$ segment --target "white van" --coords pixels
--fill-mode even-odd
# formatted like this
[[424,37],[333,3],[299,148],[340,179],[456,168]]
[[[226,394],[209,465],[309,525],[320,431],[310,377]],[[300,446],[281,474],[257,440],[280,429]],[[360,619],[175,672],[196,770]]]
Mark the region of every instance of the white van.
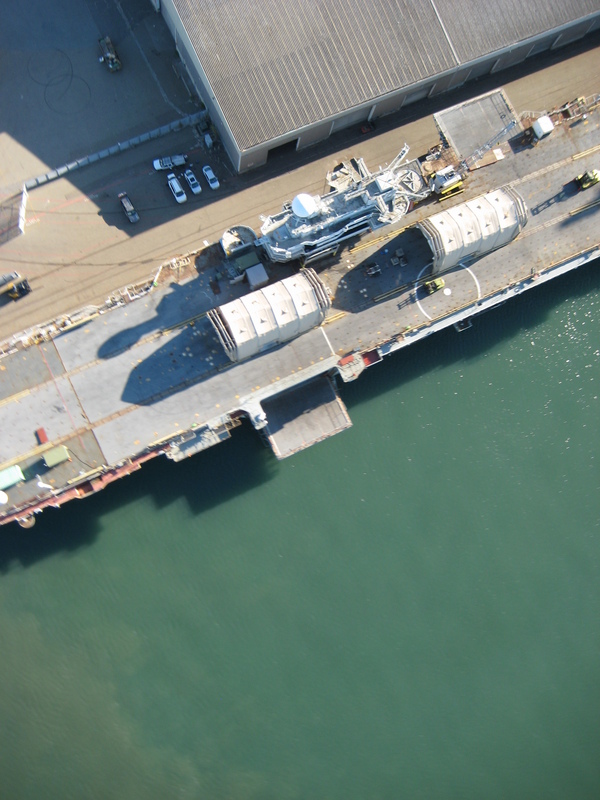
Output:
[[187,201],[187,196],[181,185],[179,181],[176,177],[174,173],[167,174],[167,179],[168,185],[175,199],[179,203],[183,203]]

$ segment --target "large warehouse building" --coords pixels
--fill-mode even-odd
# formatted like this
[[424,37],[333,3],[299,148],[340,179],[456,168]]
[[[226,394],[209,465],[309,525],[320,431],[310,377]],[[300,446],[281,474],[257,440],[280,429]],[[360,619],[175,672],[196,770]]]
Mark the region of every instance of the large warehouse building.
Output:
[[455,88],[469,80],[502,70],[549,49],[559,48],[600,28],[600,0],[423,0],[300,0],[152,0],[159,7],[175,39],[176,47],[237,171],[244,171],[265,163],[270,151],[282,146],[302,148],[327,137],[337,130],[380,117],[415,102]]

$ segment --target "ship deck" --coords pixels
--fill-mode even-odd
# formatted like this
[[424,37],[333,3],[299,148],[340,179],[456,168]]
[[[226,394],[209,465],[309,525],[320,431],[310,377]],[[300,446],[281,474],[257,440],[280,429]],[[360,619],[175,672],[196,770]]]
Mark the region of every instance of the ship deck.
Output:
[[[276,450],[284,455],[347,426],[343,406],[329,406],[329,427],[313,434],[292,422],[312,407],[301,391],[296,393],[294,409],[285,414],[285,393],[319,377],[338,372],[345,380],[355,376],[350,369],[337,369],[342,357],[378,349],[383,354],[410,343],[413,337],[476,314],[490,297],[495,304],[503,293],[529,287],[562,264],[575,264],[600,253],[600,226],[596,223],[600,202],[600,186],[577,194],[572,183],[575,175],[595,166],[600,155],[600,132],[597,112],[587,120],[559,126],[551,136],[533,148],[504,148],[501,159],[470,174],[463,195],[444,202],[453,205],[507,183],[515,186],[526,201],[531,218],[520,236],[508,246],[444,274],[445,289],[429,296],[420,285],[431,264],[431,254],[422,234],[410,226],[441,209],[439,202],[422,203],[394,227],[381,229],[317,268],[333,296],[333,307],[325,324],[276,349],[239,364],[229,362],[204,314],[216,302],[207,289],[208,277],[200,273],[182,283],[173,282],[51,340],[16,350],[0,360],[0,470],[18,463],[26,479],[7,489],[8,503],[0,509],[0,523],[36,506],[59,503],[63,490],[120,468],[151,452],[161,452],[185,432],[218,431],[245,412],[252,419],[258,410],[266,411],[271,431],[279,434]],[[71,460],[50,468],[45,466],[43,453],[59,444],[67,445]],[[369,278],[364,266],[376,262],[381,273]],[[48,440],[41,443],[35,432],[42,427]]]

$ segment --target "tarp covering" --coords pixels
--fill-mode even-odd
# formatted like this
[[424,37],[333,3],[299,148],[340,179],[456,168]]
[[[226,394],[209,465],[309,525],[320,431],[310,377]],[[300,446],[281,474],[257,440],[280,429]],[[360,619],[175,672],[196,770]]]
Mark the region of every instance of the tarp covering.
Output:
[[24,480],[24,476],[19,465],[14,465],[0,471],[0,490],[8,489],[17,483]]
[[246,276],[251,290],[255,290],[267,284],[269,280],[268,275],[262,263],[258,263],[250,267],[246,271]]
[[527,222],[527,208],[521,196],[512,187],[504,187],[448,209],[430,217],[417,225],[426,238],[433,252],[433,273],[445,271],[455,266],[465,259],[480,256],[508,243],[516,237]]
[[313,270],[305,269],[297,274],[207,312],[208,316],[231,361],[240,361],[253,356],[278,344],[294,338],[321,323],[331,303],[326,289]]

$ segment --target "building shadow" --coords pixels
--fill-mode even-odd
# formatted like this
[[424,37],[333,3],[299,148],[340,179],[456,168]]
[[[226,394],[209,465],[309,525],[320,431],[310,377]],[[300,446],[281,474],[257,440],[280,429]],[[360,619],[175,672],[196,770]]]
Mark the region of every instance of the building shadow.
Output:
[[19,193],[4,199],[0,202],[0,245],[5,244],[12,239],[18,237],[22,233],[19,226],[20,208],[23,194]]

